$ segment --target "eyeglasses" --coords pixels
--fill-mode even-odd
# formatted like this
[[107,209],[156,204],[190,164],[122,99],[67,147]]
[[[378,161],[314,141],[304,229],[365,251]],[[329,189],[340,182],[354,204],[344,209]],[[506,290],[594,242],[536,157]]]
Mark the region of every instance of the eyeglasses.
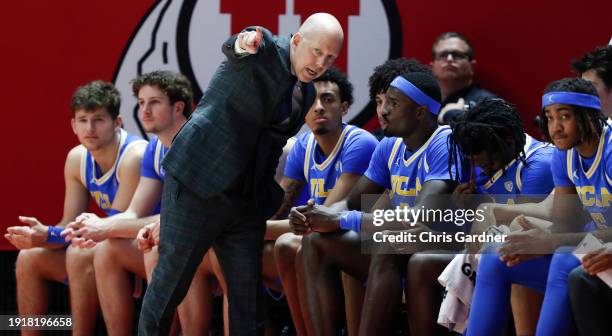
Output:
[[471,56],[468,53],[454,50],[446,50],[438,53],[434,55],[435,60],[444,60],[448,59],[448,56],[451,55],[454,60],[462,60],[467,59]]

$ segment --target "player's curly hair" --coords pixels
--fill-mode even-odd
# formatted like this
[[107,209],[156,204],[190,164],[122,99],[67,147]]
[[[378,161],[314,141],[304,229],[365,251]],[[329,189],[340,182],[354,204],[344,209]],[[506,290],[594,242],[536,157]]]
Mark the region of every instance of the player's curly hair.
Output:
[[387,60],[383,65],[376,66],[373,73],[369,79],[369,88],[370,100],[374,100],[377,94],[386,92],[389,87],[389,84],[398,76],[404,73],[413,72],[419,72],[432,73],[428,67],[420,63],[414,59],[399,58]]
[[335,83],[338,85],[340,97],[341,102],[347,102],[349,107],[351,106],[354,101],[353,92],[353,86],[348,79],[347,76],[338,69],[334,67],[330,67],[324,74],[317,78],[312,81],[316,82],[323,81],[327,81]]
[[185,106],[183,110],[183,115],[187,118],[192,114],[192,106],[193,92],[191,83],[188,78],[181,74],[176,72],[163,70],[157,70],[142,75],[131,81],[132,89],[134,96],[137,97],[139,91],[142,87],[147,85],[156,87],[163,91],[169,98],[170,103],[173,104],[179,101],[184,102]]
[[120,93],[119,92],[112,83],[96,80],[78,88],[73,95],[71,101],[71,107],[73,115],[79,109],[84,109],[87,111],[92,111],[101,108],[105,108],[108,112],[113,120],[115,120],[119,114],[121,101]]
[[579,74],[581,74],[589,70],[595,70],[597,75],[604,83],[608,88],[612,88],[612,46],[609,45],[600,47],[582,56],[582,58],[572,61],[572,69]]

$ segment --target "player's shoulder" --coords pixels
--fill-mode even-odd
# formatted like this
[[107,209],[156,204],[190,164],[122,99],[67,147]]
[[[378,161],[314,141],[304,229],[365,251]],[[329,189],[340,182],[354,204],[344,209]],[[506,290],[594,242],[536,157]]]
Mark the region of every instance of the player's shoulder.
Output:
[[403,144],[402,138],[394,137],[385,137],[381,139],[374,151],[379,153],[379,155],[385,158],[399,151]]
[[117,164],[118,169],[122,171],[126,169],[133,169],[140,168],[141,163],[147,149],[150,144],[149,142],[139,137],[134,135],[128,134],[124,149],[119,158],[119,162]]
[[159,141],[158,137],[154,135],[153,135],[149,137],[149,140],[147,145],[146,148],[147,151],[151,150],[155,151],[156,148],[160,142]]
[[313,135],[312,131],[307,131],[297,136],[295,143],[293,146],[295,147],[297,146],[302,148],[306,148],[311,137]]
[[378,141],[375,136],[368,131],[359,127],[348,125],[349,129],[347,131],[347,142],[362,142],[373,143],[378,144]]
[[87,151],[86,147],[80,144],[71,149],[68,153],[66,158],[65,165],[65,175],[70,176],[75,179],[80,180],[82,174],[84,174],[84,170],[86,166],[84,163],[87,155]]
[[125,143],[122,155],[124,158],[133,157],[138,157],[142,158],[143,155],[146,149],[150,144],[148,141],[136,135],[130,134],[128,133]]
[[444,126],[440,126],[436,129],[428,142],[430,142],[429,143],[428,147],[432,148],[433,147],[438,147],[441,145],[446,146],[448,141],[448,139],[452,133],[452,131],[450,127],[446,125]]
[[87,151],[86,147],[81,144],[75,146],[69,150],[66,160],[67,163],[72,162],[79,162],[86,156],[87,152]]

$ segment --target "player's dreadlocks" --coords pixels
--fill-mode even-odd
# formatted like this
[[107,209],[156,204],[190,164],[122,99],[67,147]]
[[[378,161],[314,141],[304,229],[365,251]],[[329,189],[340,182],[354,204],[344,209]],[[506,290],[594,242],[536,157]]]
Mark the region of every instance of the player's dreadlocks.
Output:
[[485,98],[472,108],[465,112],[451,127],[453,132],[449,138],[449,171],[455,170],[455,178],[458,182],[460,175],[457,163],[466,168],[470,166],[469,157],[484,152],[488,154],[490,160],[503,162],[504,167],[514,159],[520,160],[527,166],[524,149],[526,139],[523,129],[523,124],[519,113],[515,106],[500,98]]

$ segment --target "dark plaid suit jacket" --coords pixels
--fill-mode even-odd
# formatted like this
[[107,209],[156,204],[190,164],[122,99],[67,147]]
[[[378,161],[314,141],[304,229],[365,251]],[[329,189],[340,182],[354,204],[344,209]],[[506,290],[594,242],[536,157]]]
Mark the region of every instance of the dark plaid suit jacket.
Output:
[[292,78],[289,54],[290,36],[278,37],[272,35],[270,31],[262,28],[263,38],[257,54],[237,57],[234,52],[234,46],[237,36],[230,37],[221,48],[227,59],[218,68],[194,113],[175,139],[163,162],[166,172],[204,199],[213,212],[232,209],[257,210],[264,217],[271,215],[277,208],[282,198],[282,191],[272,178],[286,139],[296,134],[304,122],[304,117],[314,100],[315,92],[312,83],[303,84],[303,100],[300,112],[290,114],[289,122],[281,125],[271,122],[292,89],[296,77]]

